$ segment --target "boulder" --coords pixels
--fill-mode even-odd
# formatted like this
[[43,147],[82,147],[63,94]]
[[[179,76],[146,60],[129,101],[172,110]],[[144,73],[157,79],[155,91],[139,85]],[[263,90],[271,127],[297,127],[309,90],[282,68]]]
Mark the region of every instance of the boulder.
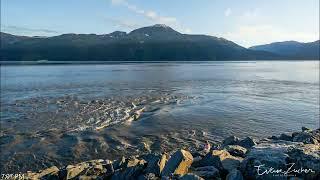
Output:
[[291,135],[286,134],[282,133],[279,137],[278,139],[281,140],[288,141],[292,141],[293,139]]
[[164,167],[164,168],[161,174],[163,176],[168,176],[172,173],[175,174],[182,175],[186,174],[193,161],[193,157],[190,152],[182,149],[177,151],[170,157],[170,158]]
[[315,129],[317,130],[311,131],[296,132],[292,134],[293,138],[293,141],[296,142],[302,142],[306,144],[320,144],[320,129]]
[[107,171],[105,175],[108,176],[112,175],[114,173],[114,169],[113,166],[112,161],[108,160],[106,160],[106,162],[104,166],[105,166],[106,170]]
[[237,168],[242,160],[242,158],[232,156],[228,151],[224,150],[213,150],[213,151],[209,153],[201,160],[196,164],[194,166],[196,167],[213,166],[219,170],[220,171],[221,171],[225,170],[230,171],[235,168]]
[[144,171],[147,175],[147,173],[152,173],[156,175],[156,176],[160,176],[161,173],[167,161],[167,156],[166,154],[160,155],[149,154],[144,158],[147,162],[147,166]]
[[299,169],[303,168],[305,170],[304,173],[296,174],[296,176],[301,177],[304,179],[320,179],[320,147],[319,145],[311,144],[304,144],[302,145],[296,146],[293,148],[289,148],[287,153],[289,156],[288,162],[287,163],[295,169]]
[[[268,138],[268,139],[275,140],[281,140],[288,141],[292,141],[293,139],[292,135],[290,135],[282,133],[280,136],[274,136],[274,135]],[[261,139],[260,141],[262,141]]]
[[103,179],[99,177],[94,175],[90,176],[82,175],[80,176],[76,179],[83,180],[90,180]]
[[243,180],[244,179],[241,172],[239,170],[235,169],[228,173],[227,177],[226,175],[226,180]]
[[83,174],[87,176],[98,176],[106,173],[107,171],[103,165],[101,164],[97,165],[93,165],[84,170],[84,173]]
[[150,173],[146,173],[148,174],[141,175],[136,179],[141,180],[159,180],[160,178],[155,175],[156,174]]
[[230,156],[226,158],[223,161],[222,159],[222,163],[223,169],[227,171],[227,172],[231,172],[232,170],[237,169],[240,167],[240,163],[242,162],[243,158],[239,157],[235,157],[231,155]]
[[85,163],[78,163],[80,164],[73,165],[69,165],[66,167],[61,171],[59,171],[59,175],[60,179],[62,176],[64,180],[65,177],[66,179],[70,179],[75,178],[83,174],[80,174],[87,168],[89,167],[89,164]]
[[112,175],[111,179],[113,180],[130,179],[135,179],[139,177],[142,173],[146,165],[146,161],[144,160],[140,160],[134,157],[130,157],[132,158],[126,160],[125,165],[122,170],[119,170]]
[[[274,175],[278,175],[273,173],[265,173],[264,171],[271,168],[276,169],[286,169],[287,160],[289,156],[287,153],[288,149],[294,147],[298,145],[298,143],[291,142],[278,140],[277,142],[276,140],[271,142],[261,143],[253,147],[242,162],[240,168],[241,171],[245,179],[274,179]],[[287,177],[281,175],[276,178],[282,179],[286,179]]]
[[245,157],[245,155],[247,151],[247,149],[241,146],[237,145],[229,145],[224,148],[224,149],[228,151],[231,155],[241,157]]
[[222,170],[223,169],[221,161],[230,155],[227,151],[223,150],[214,150],[208,153],[208,154],[195,164],[192,166],[196,167],[213,166],[220,170]]
[[126,166],[126,162],[127,162],[126,158],[124,156],[119,160],[117,160],[112,163],[113,169],[115,170],[120,169]]
[[63,168],[59,171],[59,179],[75,179],[73,178],[82,179],[95,179],[104,178],[109,176],[114,173],[111,161],[107,160],[97,159],[99,160],[93,160],[87,161],[73,165],[69,165]]
[[52,166],[52,167],[39,171],[39,173],[27,173],[27,177],[30,179],[59,179],[59,178],[58,174],[59,170],[56,166]]
[[178,179],[180,180],[204,180],[204,179],[194,174],[189,173],[187,174],[186,174],[183,176]]
[[248,149],[255,145],[256,145],[256,143],[254,139],[250,137],[247,137],[237,142],[236,145],[239,145],[243,147]]
[[309,131],[309,132],[313,130],[309,128],[303,126],[302,129],[301,127],[302,132]]
[[222,143],[222,147],[229,145],[234,145],[238,143],[239,139],[238,137],[234,136],[229,136],[228,138],[224,139]]
[[195,174],[205,179],[219,179],[220,177],[219,170],[217,169],[213,166],[207,166],[205,167],[201,167],[197,168],[192,172]]

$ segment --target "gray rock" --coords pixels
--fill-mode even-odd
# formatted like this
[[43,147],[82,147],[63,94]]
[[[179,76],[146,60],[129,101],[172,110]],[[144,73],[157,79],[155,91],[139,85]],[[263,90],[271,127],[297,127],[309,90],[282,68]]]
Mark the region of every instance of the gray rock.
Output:
[[193,161],[193,157],[192,157],[191,153],[185,150],[181,149],[181,150],[176,151],[170,158],[166,164],[161,174],[163,176],[168,176],[173,173],[174,174],[183,175],[189,172],[188,171],[188,170],[191,165]]
[[317,144],[319,143],[316,136],[311,132],[304,131],[304,132],[293,133],[292,136],[293,134],[293,142],[302,142],[306,144]]
[[284,134],[281,134],[278,139],[281,140],[290,141],[294,140],[293,139],[291,135]]
[[224,149],[228,151],[231,155],[241,157],[245,157],[246,152],[247,154],[247,149],[241,146],[237,145],[229,145],[224,148]]
[[59,178],[58,174],[59,170],[56,166],[52,166],[52,167],[42,170],[38,173],[33,173],[29,172],[27,173],[27,177],[30,179],[59,179]]
[[235,168],[237,168],[242,160],[242,158],[232,156],[228,151],[224,150],[213,150],[213,151],[209,153],[201,160],[196,164],[193,166],[196,167],[213,166],[216,168],[220,171],[224,171],[225,170],[230,171]]
[[205,179],[220,179],[220,177],[219,170],[214,167],[215,166],[207,166],[205,167],[201,167],[197,168],[192,172],[195,174]]
[[308,131],[312,131],[312,129],[302,126],[304,127],[301,128],[302,132]]
[[226,180],[243,180],[244,179],[241,172],[239,170],[235,169],[230,172],[229,173],[226,177]]
[[149,174],[141,175],[136,179],[141,180],[159,180],[160,178],[156,176],[156,175],[152,173],[147,173]]
[[[320,147],[319,145],[311,144],[302,144],[304,145],[300,145],[293,147],[295,148],[289,148],[287,154],[289,155],[288,164],[292,165],[295,169],[301,169],[299,168],[307,169],[308,173],[303,173],[296,175],[302,177],[305,179],[320,179]],[[312,169],[314,172],[313,174],[311,171]]]
[[[290,157],[287,153],[289,148],[296,147],[299,143],[290,142],[286,141],[271,141],[273,142],[262,143],[257,145],[253,147],[242,162],[240,168],[241,171],[245,179],[274,179],[273,174],[263,174],[263,170],[268,170],[269,168],[280,169],[286,169],[287,159]],[[286,176],[279,176],[278,179],[286,179]],[[258,173],[258,167],[261,168]]]
[[220,170],[224,169],[223,168],[221,161],[230,155],[227,151],[223,150],[214,150],[210,152],[204,157],[199,161],[198,162],[193,164],[194,167],[198,167],[213,166]]
[[137,159],[138,158],[133,157],[132,158],[127,160],[125,164],[127,165],[123,168],[123,169],[116,172],[112,175],[111,179],[113,180],[130,179],[135,179],[139,177],[142,173],[146,165],[146,161]]
[[189,173],[179,178],[179,180],[204,180],[204,179],[194,174]]
[[112,162],[108,160],[106,160],[106,162],[105,166],[107,173],[106,171],[106,176],[109,176],[113,174],[114,172],[114,170]]
[[156,175],[156,176],[160,176],[161,173],[167,161],[167,156],[166,154],[160,155],[149,154],[144,158],[147,162],[147,166],[144,171],[147,175],[147,173],[152,173]]
[[98,180],[96,179],[102,180],[103,178],[104,177],[100,177],[95,175],[90,176],[82,175],[80,176],[76,179],[83,180]]
[[238,137],[234,136],[229,136],[228,138],[224,139],[222,143],[222,147],[229,145],[234,145],[238,143],[239,139]]
[[227,171],[227,172],[231,172],[232,170],[237,169],[239,168],[241,161],[242,163],[243,158],[239,157],[235,157],[231,155],[228,157],[223,160],[222,159],[222,163],[223,169]]
[[123,157],[119,160],[117,160],[112,163],[112,165],[115,171],[116,170],[122,168],[125,166],[126,166],[126,159],[127,158]]
[[87,168],[89,167],[89,164],[85,163],[78,163],[80,164],[73,165],[69,165],[65,168],[66,174],[66,179],[70,179],[75,178],[78,176],[82,175],[81,173]]
[[173,179],[168,176],[163,176],[162,175],[161,180],[171,180]]
[[238,144],[237,142],[236,144],[248,149],[255,145],[256,145],[256,143],[254,139],[250,137],[247,137],[243,139],[239,141],[238,140]]

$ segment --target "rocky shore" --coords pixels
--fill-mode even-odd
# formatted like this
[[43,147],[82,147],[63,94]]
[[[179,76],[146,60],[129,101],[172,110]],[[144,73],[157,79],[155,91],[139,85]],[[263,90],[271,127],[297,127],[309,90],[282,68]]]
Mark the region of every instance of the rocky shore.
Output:
[[165,152],[162,154],[155,154],[151,153],[138,156],[128,157],[123,157],[114,161],[102,159],[88,161],[59,168],[55,166],[36,172],[28,172],[23,176],[27,179],[109,179],[113,180],[130,179],[148,180],[165,179],[193,180],[212,179],[242,180],[247,179],[320,179],[320,129],[313,130],[303,127],[302,131],[289,134],[282,134],[279,136],[272,136],[264,139],[256,140],[250,137],[242,139],[232,136],[225,139],[219,144],[212,145],[212,149],[205,151],[200,149],[197,151],[189,151],[185,149],[178,149],[174,152]]

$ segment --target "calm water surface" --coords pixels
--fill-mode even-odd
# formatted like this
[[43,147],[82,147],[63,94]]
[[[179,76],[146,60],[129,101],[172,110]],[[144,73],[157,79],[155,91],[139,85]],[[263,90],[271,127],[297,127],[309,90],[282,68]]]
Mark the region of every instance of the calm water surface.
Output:
[[53,165],[61,166],[69,163],[98,158],[104,158],[113,159],[121,155],[141,154],[149,151],[158,152],[169,151],[177,147],[193,148],[199,146],[206,140],[214,142],[230,135],[262,137],[300,130],[301,126],[313,128],[319,128],[319,61],[306,61],[288,62],[284,61],[270,62],[219,62],[187,63],[162,63],[82,65],[49,65],[1,66],[1,132],[0,137],[1,151],[1,171],[11,173],[19,171],[35,170]]

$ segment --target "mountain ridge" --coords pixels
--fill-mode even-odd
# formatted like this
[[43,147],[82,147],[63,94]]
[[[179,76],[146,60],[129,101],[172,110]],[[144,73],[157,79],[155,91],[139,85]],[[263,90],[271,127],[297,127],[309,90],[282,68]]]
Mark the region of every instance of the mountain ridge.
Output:
[[253,46],[248,49],[270,52],[276,54],[290,57],[295,59],[304,58],[319,59],[320,57],[320,40],[315,40],[317,41],[309,42],[288,41],[278,42],[276,42],[262,45],[254,46]]
[[183,34],[166,25],[156,24],[156,25],[139,28],[128,33],[121,31],[115,31],[108,34],[78,34],[72,33],[49,37],[37,37],[17,36],[1,32],[1,48],[0,53],[1,61],[33,61],[38,60],[61,61],[86,61],[90,60],[95,61],[193,61],[206,60],[210,61],[227,60],[276,60],[288,58],[285,55],[264,51],[245,48],[227,39],[206,35]]

